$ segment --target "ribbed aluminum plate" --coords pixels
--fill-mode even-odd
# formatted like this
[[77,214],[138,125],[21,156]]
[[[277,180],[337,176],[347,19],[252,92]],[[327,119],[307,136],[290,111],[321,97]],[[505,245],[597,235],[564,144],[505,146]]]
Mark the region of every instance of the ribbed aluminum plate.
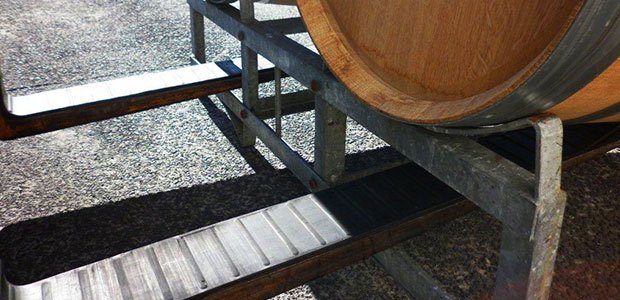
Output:
[[303,255],[346,239],[350,236],[313,194],[299,198],[174,237],[30,284],[22,286],[13,286],[5,282],[7,292],[6,299],[34,300],[87,299],[181,299],[204,292],[290,260],[295,257]]

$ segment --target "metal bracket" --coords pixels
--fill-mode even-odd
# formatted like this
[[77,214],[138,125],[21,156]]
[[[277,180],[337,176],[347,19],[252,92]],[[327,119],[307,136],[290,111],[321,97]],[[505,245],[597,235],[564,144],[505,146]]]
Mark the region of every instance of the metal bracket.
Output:
[[549,295],[558,244],[566,201],[566,194],[561,189],[561,171],[563,128],[561,120],[553,115],[541,115],[528,118],[529,123],[535,128],[537,142],[536,155],[535,182],[533,189],[535,208],[519,227],[504,226],[502,234],[499,265],[497,275],[497,283],[495,294],[496,299],[547,299]]
[[[188,0],[190,6],[233,35],[243,31],[244,45],[259,53],[285,72],[316,93],[317,130],[326,132],[316,141],[319,145],[318,159],[319,165],[329,162],[340,162],[341,139],[338,133],[343,129],[331,131],[328,126],[321,129],[322,123],[329,120],[329,110],[336,114],[343,112],[381,138],[397,150],[457,191],[494,217],[502,222],[503,229],[495,294],[498,299],[544,299],[548,296],[565,203],[565,195],[560,189],[560,176],[562,133],[562,123],[556,116],[546,115],[516,121],[505,126],[466,131],[467,135],[487,134],[498,129],[505,130],[529,125],[535,127],[537,134],[537,167],[535,175],[466,137],[448,134],[440,128],[425,128],[399,122],[388,118],[363,105],[332,75],[324,71],[322,59],[315,53],[262,23],[246,23],[242,21],[238,10],[230,6],[215,6],[200,0]],[[319,166],[316,171],[327,183],[330,171]],[[338,142],[321,147],[320,142],[329,141],[329,134]]]
[[340,180],[344,173],[345,169],[346,122],[347,118],[345,114],[340,111],[318,96],[315,96],[315,153],[314,170],[330,183],[334,184]]
[[275,91],[274,100],[275,130],[276,134],[280,137],[282,136],[282,102],[281,79],[281,70],[276,67],[274,70],[274,87]]
[[[241,42],[242,74],[242,91],[243,103],[251,110],[257,105],[259,100],[258,89],[258,58],[256,52],[254,51],[245,44],[243,31],[240,31],[237,35],[237,37]],[[254,0],[240,0],[240,20],[245,24],[251,24],[255,22]],[[253,146],[256,142],[256,136],[250,128],[246,126],[243,126],[239,135],[240,143],[242,147],[248,147]]]
[[509,131],[521,129],[532,125],[529,118],[520,119],[500,124],[477,127],[454,127],[432,126],[423,126],[427,129],[439,133],[452,135],[471,136],[482,136],[491,134],[496,133]]
[[194,9],[190,7],[190,26],[192,49],[193,56],[190,61],[193,65],[194,64],[206,63],[205,41],[204,17]]

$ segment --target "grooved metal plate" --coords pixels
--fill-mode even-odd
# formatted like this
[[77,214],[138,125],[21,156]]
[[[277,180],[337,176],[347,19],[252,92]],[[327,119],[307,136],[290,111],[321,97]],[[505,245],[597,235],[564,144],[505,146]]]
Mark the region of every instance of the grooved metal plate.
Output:
[[[319,256],[336,244],[343,246],[356,244],[361,238],[369,238],[360,246],[352,246],[362,254],[345,253],[346,256],[365,257],[405,238],[402,234],[387,233],[386,228],[408,232],[402,224],[433,211],[439,210],[460,201],[459,195],[435,179],[425,179],[431,189],[438,188],[441,192],[424,191],[421,184],[403,184],[418,181],[418,176],[431,176],[417,166],[407,165],[324,191],[308,195],[230,219],[74,269],[36,282],[21,286],[13,285],[3,278],[3,299],[182,299],[198,295],[206,295],[225,285],[229,289],[235,283],[265,275],[267,270],[273,273],[285,269],[294,262],[307,261],[308,257]],[[311,263],[332,266],[341,266],[345,261],[337,258],[320,258]],[[316,274],[328,272],[328,268]]]
[[[237,58],[232,60],[184,67],[178,69],[144,74],[117,79],[58,89],[22,96],[8,98],[11,113],[18,116],[24,116],[58,110],[90,103],[105,101],[111,101],[115,99],[134,96],[172,88],[180,88],[201,82],[222,80],[234,76],[238,76],[241,72],[241,59]],[[273,64],[259,56],[258,63],[259,71],[273,68]]]
[[222,285],[346,239],[351,235],[333,216],[313,194],[302,197],[242,216],[228,220],[125,253],[24,286],[10,286],[9,299],[182,299]]

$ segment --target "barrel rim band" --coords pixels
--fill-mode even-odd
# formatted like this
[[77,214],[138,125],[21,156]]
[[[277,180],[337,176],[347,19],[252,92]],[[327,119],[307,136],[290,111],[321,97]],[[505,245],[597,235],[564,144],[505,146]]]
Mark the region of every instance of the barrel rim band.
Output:
[[617,114],[620,114],[620,102],[613,105],[591,114],[590,114],[568,121],[567,124],[574,124],[592,122],[592,121],[601,120],[606,118],[611,117]]
[[460,126],[479,126],[504,123],[511,120],[503,119],[508,115],[513,116],[512,121],[541,112],[554,106],[565,100],[593,80],[616,60],[620,55],[620,3],[616,0],[589,0],[582,8],[564,37],[548,58],[534,74],[523,84],[502,100],[481,111],[458,120],[435,124],[439,126],[453,127]]

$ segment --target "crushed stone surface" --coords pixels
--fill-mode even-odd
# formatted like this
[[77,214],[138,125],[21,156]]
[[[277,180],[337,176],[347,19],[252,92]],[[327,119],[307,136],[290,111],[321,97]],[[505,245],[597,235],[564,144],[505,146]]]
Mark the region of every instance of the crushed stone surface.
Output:
[[[45,276],[168,237],[306,194],[306,190],[260,142],[254,148],[240,149],[222,105],[207,99],[186,102],[118,118],[12,141],[0,142],[0,227],[23,221],[24,232],[0,232],[0,253],[22,266],[11,275],[24,281]],[[9,94],[19,95],[188,65],[191,51],[187,5],[184,1],[106,0],[83,1],[73,0],[48,1],[2,0],[0,4],[0,65]],[[553,286],[552,299],[620,299],[620,152],[617,148],[600,158],[579,165],[563,174],[563,187],[569,194]],[[500,224],[482,211],[475,212],[433,229],[400,245],[453,294],[460,298],[485,298],[491,294],[498,254]],[[374,260],[368,259],[278,295],[274,299],[405,299],[407,294]],[[359,125],[349,120],[347,135],[347,165],[356,169],[397,158],[397,154]],[[285,139],[309,161],[313,155],[313,112],[285,117],[283,122]],[[206,21],[207,56],[212,62],[239,56],[238,41]],[[296,8],[257,4],[257,18],[262,19],[297,16]],[[294,91],[300,86],[288,78],[284,83],[284,91]],[[294,38],[304,45],[312,45],[307,35],[298,35]],[[262,84],[261,95],[273,94],[272,85]],[[17,254],[13,243],[23,247]]]

